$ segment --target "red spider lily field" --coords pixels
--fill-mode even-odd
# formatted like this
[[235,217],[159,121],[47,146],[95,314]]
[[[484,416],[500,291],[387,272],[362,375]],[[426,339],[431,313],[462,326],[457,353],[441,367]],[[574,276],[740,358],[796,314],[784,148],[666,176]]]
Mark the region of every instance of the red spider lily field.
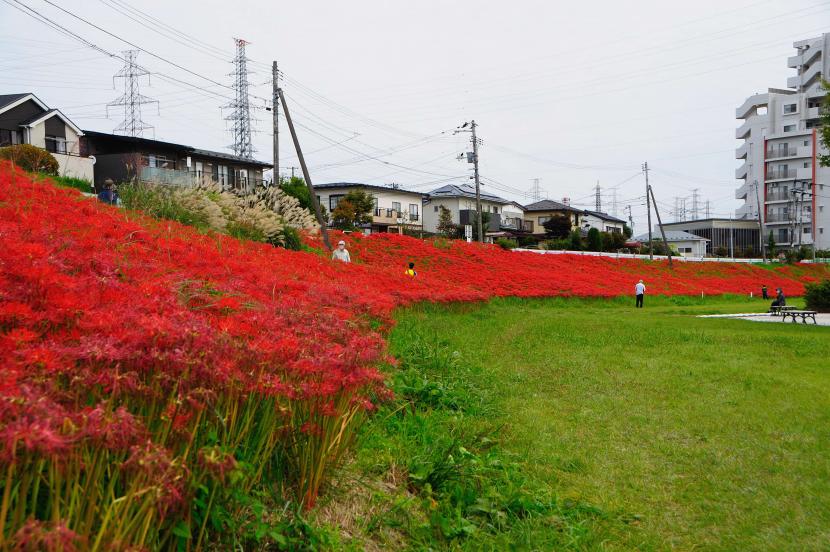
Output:
[[[389,394],[378,366],[395,363],[385,348],[394,309],[417,302],[483,301],[493,297],[614,296],[631,294],[635,281],[644,278],[650,294],[689,295],[757,292],[762,284],[800,296],[804,283],[827,277],[824,267],[799,266],[770,269],[741,264],[648,262],[597,257],[510,252],[491,246],[444,240],[425,241],[389,234],[347,237],[354,264],[333,263],[326,255],[292,251],[235,239],[107,206],[4,166],[0,167],[0,419],[0,536],[5,549],[120,550],[200,548],[223,526],[214,509],[231,489],[265,488],[311,509],[328,477],[348,451],[360,422]],[[403,272],[407,262],[415,262],[418,278],[408,278]]]

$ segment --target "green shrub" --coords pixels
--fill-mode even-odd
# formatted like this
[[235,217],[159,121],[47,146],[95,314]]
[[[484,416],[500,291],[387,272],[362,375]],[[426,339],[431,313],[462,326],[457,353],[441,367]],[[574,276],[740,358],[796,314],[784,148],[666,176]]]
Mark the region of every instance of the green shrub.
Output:
[[807,309],[822,312],[830,312],[830,279],[818,283],[805,285],[805,298]]
[[29,172],[42,173],[49,175],[57,175],[59,168],[57,160],[48,151],[29,144],[19,144],[6,147],[0,148],[0,159],[5,159],[10,160],[16,165]]
[[512,239],[501,237],[494,242],[503,249],[507,250],[512,249],[518,247],[518,242]]

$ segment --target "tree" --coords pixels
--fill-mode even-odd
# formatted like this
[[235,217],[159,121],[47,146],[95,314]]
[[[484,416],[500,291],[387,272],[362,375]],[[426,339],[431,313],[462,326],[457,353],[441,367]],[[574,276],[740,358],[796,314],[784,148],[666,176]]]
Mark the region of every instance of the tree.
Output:
[[767,251],[768,255],[771,259],[775,256],[776,248],[774,236],[772,230],[770,230],[768,238]]
[[582,250],[582,240],[581,235],[579,230],[572,230],[569,235],[568,242],[569,242],[568,247],[569,250],[576,251]]
[[602,251],[602,237],[600,231],[596,228],[590,228],[587,235],[588,249],[590,251]]
[[59,168],[57,160],[48,151],[29,144],[19,144],[0,148],[0,159],[6,159],[11,160],[14,164],[27,171],[42,173],[50,175],[57,175]]
[[436,229],[438,233],[447,238],[453,238],[457,236],[458,228],[452,221],[451,211],[442,205],[439,208],[439,216]]
[[[471,223],[473,227],[473,234],[474,240],[479,241],[483,241],[483,237],[478,235],[478,219],[477,212],[473,211],[471,219]],[[491,218],[489,212],[483,212],[481,220],[483,221],[481,226],[484,233],[486,235]]]
[[626,224],[624,224],[623,229],[623,235],[626,239],[631,238],[631,237],[633,233],[632,229]]
[[[820,109],[820,124],[819,131],[820,141],[825,149],[830,150],[830,83],[826,80],[822,79],[822,88],[828,92],[823,98]],[[818,154],[820,164],[823,166],[830,166],[830,154]]]
[[280,178],[279,183],[279,188],[289,195],[296,198],[300,202],[300,206],[312,212],[314,212],[313,206],[311,202],[309,190],[303,178],[293,176],[289,178]]
[[626,238],[622,233],[616,232],[602,232],[601,237],[604,251],[617,251],[625,246]]
[[558,214],[551,217],[545,222],[543,224],[548,238],[563,238],[569,235],[572,228],[570,216]]
[[372,219],[372,213],[374,209],[374,198],[369,194],[361,190],[352,190],[341,199],[331,214],[332,223],[335,228],[352,230],[359,226],[371,223]]

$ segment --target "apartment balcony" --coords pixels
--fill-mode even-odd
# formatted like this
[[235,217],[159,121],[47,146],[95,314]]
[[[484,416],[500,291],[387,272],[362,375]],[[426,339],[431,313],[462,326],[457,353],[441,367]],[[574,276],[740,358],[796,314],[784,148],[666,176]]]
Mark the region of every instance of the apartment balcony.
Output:
[[807,88],[805,92],[807,99],[814,99],[823,98],[828,92],[822,87],[820,82],[814,84]]
[[781,148],[769,148],[766,153],[766,162],[797,158],[812,158],[812,146],[794,146],[783,149]]
[[750,146],[750,142],[747,141],[738,148],[736,149],[735,158],[738,159],[746,159],[749,151]]
[[752,125],[752,119],[747,119],[736,131],[735,135],[736,139],[745,139],[749,137]]
[[756,94],[746,99],[744,103],[736,109],[736,119],[744,119],[756,110],[758,107],[767,105],[769,100],[769,95],[765,92],[760,94]]
[[765,181],[769,182],[777,180],[812,180],[812,168],[808,167],[806,168],[798,167],[796,168],[790,168],[781,170],[769,168],[767,170]]
[[782,202],[788,202],[793,198],[793,194],[789,191],[782,191],[770,192],[768,191],[765,199],[765,203]]
[[821,48],[809,48],[801,54],[789,57],[787,61],[787,66],[791,68],[797,68],[803,65],[808,65],[819,56],[820,56],[822,52]]
[[735,198],[741,200],[745,200],[751,192],[752,185],[748,182],[744,182],[735,192]]
[[743,163],[737,170],[736,168],[735,177],[737,179],[745,179],[747,176],[748,167],[747,163]]
[[801,87],[807,87],[821,77],[822,64],[816,63],[801,74],[791,77],[787,79],[787,86],[790,88],[797,89]]
[[805,118],[809,120],[810,119],[818,119],[820,116],[820,108],[818,107],[807,108],[805,115]]
[[812,226],[812,219],[810,215],[803,215],[800,217],[794,214],[788,214],[775,213],[771,214],[767,214],[764,219],[764,224],[794,224],[797,226]]

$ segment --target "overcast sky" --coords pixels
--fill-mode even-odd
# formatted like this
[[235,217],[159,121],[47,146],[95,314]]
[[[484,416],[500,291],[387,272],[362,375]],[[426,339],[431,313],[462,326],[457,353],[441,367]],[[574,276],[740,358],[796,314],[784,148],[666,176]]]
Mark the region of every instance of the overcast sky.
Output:
[[[631,204],[637,232],[645,230],[643,160],[654,170],[649,174],[665,220],[674,220],[675,196],[690,198],[698,187],[701,209],[708,198],[713,215],[726,216],[740,204],[735,198],[735,108],[752,93],[786,85],[792,42],[830,31],[830,1],[789,0],[574,2],[480,0],[476,2],[361,0],[342,2],[316,0],[250,2],[125,0],[0,0],[0,93],[34,92],[51,107],[59,108],[85,130],[112,131],[123,119],[123,111],[105,106],[123,93],[123,85],[112,78],[124,63],[83,44],[15,9],[31,8],[106,51],[117,53],[132,48],[122,38],[142,48],[137,61],[153,74],[141,80],[141,93],[160,102],[142,107],[144,120],[156,128],[144,136],[222,151],[232,142],[221,106],[229,101],[235,36],[249,40],[251,99],[255,118],[257,158],[271,161],[271,113],[263,109],[271,96],[270,63],[276,59],[285,75],[283,85],[315,183],[350,181],[383,184],[392,182],[424,192],[447,183],[470,183],[471,166],[456,157],[469,148],[469,134],[452,134],[461,123],[475,118],[483,144],[480,154],[484,191],[528,204],[533,180],[538,177],[543,196],[592,208],[597,181],[602,188],[602,210],[611,211],[615,189],[618,216]],[[285,123],[281,121],[281,172],[288,173],[297,162]],[[58,9],[55,4],[119,37],[115,38]]]

